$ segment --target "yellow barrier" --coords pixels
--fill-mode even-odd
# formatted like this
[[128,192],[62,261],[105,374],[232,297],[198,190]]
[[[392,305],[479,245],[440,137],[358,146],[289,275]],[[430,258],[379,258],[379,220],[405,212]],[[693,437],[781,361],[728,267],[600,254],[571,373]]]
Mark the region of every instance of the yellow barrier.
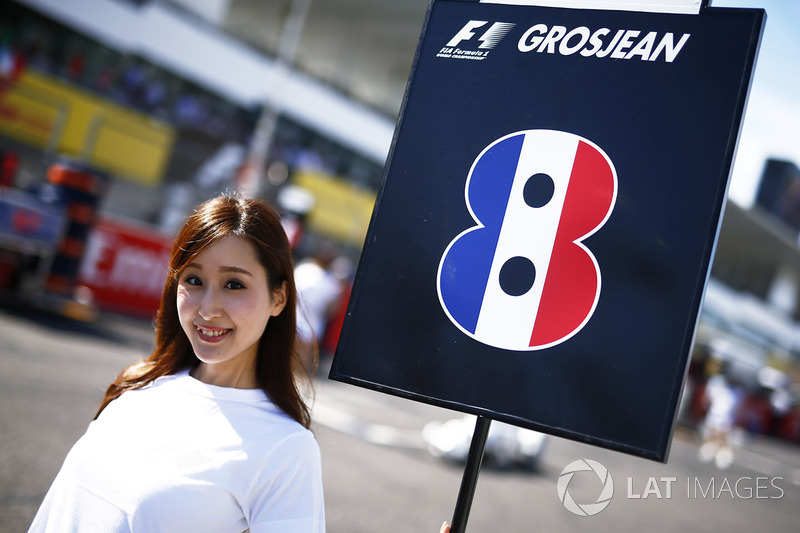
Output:
[[361,247],[364,241],[376,198],[375,193],[355,186],[346,180],[320,172],[301,170],[294,174],[293,183],[312,193],[315,198],[315,205],[309,214],[308,223],[309,228],[321,234]]
[[6,90],[0,93],[0,134],[45,150],[79,158],[100,170],[107,171],[115,176],[150,186],[160,184],[176,135],[174,129],[166,123],[128,109],[43,74],[28,70]]

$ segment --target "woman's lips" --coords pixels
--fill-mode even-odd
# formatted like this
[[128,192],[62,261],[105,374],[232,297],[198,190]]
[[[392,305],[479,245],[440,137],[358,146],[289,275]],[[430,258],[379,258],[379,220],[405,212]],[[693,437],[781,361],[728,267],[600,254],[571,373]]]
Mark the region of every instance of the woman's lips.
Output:
[[213,343],[222,341],[232,331],[231,329],[212,327],[194,325],[200,339],[206,342]]

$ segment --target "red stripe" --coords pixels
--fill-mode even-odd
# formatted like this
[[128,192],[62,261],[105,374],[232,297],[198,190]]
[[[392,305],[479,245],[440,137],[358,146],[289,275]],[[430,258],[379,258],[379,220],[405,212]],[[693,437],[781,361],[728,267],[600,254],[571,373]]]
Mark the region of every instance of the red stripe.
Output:
[[584,321],[592,310],[599,288],[599,275],[590,256],[573,242],[582,238],[597,227],[603,221],[611,206],[615,187],[613,173],[603,154],[590,145],[581,141],[578,145],[560,221],[537,315],[529,346],[542,346],[557,342],[575,331]]

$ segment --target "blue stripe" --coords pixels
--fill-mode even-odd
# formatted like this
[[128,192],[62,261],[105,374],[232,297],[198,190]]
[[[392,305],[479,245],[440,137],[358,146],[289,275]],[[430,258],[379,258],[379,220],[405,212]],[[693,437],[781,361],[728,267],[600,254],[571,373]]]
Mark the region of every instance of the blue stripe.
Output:
[[477,162],[471,176],[468,194],[470,205],[474,214],[485,227],[466,234],[453,244],[444,259],[440,282],[442,299],[451,316],[468,332],[475,332],[490,271],[524,139],[523,133],[499,142],[486,151]]

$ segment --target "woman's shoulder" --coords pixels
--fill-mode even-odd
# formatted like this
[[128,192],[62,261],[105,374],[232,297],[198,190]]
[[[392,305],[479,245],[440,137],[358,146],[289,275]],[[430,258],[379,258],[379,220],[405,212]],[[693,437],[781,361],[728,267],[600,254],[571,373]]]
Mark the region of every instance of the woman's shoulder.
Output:
[[319,454],[319,445],[313,432],[299,424],[295,423],[295,425],[288,431],[276,443],[276,449],[282,449],[291,454],[298,455]]
[[251,405],[258,414],[254,414],[254,421],[257,425],[257,429],[270,435],[272,440],[277,442],[288,441],[296,443],[303,442],[316,442],[313,432],[304,426],[287,414],[274,404],[266,397],[264,401]]
[[243,455],[252,468],[260,471],[265,468],[270,471],[275,468],[283,468],[289,465],[304,465],[303,468],[312,468],[320,463],[320,449],[315,436],[311,431],[287,416],[272,412],[265,416],[260,416],[249,421],[246,427],[236,428],[241,439],[241,444]]

